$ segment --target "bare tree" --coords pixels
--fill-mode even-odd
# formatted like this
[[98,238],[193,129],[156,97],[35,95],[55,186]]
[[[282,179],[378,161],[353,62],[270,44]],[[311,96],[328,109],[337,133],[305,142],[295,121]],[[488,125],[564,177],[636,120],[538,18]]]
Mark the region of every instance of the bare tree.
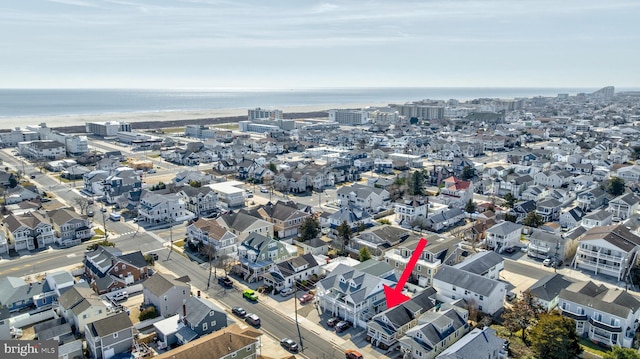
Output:
[[80,214],[86,214],[87,211],[89,206],[89,201],[86,197],[76,196],[73,200],[74,205],[75,205],[79,208],[80,212]]
[[214,264],[213,264],[216,269],[220,269],[224,270],[225,276],[227,276],[234,262],[233,258],[232,258],[226,254],[220,254],[215,260]]

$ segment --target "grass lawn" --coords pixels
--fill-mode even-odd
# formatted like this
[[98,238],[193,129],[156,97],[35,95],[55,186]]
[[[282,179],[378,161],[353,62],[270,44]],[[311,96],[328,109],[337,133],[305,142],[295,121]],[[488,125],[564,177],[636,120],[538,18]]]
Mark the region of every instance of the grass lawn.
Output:
[[178,247],[183,248],[185,244],[184,241],[185,240],[177,240],[179,241],[175,241],[174,240],[173,245]]
[[94,231],[96,235],[104,236],[104,231],[98,228],[95,228]]
[[606,354],[611,352],[610,350],[599,346],[587,339],[580,339],[579,345],[582,347],[584,351],[589,353],[594,354],[600,357],[604,356]]
[[184,133],[185,129],[184,127],[179,127],[175,128],[164,128],[163,127],[162,132],[167,133]]
[[238,124],[236,123],[227,123],[225,124],[217,124],[216,123],[215,128],[226,129],[237,130],[238,128]]

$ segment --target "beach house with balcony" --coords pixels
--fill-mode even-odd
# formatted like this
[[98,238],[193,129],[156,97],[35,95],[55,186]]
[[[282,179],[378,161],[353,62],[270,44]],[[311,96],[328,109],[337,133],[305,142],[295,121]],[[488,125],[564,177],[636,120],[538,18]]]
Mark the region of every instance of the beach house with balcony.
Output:
[[640,301],[628,292],[617,288],[613,289],[589,281],[587,282],[576,282],[561,291],[559,295],[558,307],[563,315],[575,320],[577,334],[587,336],[591,341],[608,346],[617,346],[631,349],[640,318]]
[[636,262],[640,247],[640,237],[631,232],[625,225],[621,225],[604,226],[591,228],[579,239],[575,257],[572,264],[573,267],[591,271],[595,274],[601,274],[611,276],[620,280],[624,280]]
[[507,221],[503,222],[499,223],[486,230],[486,243],[488,248],[499,253],[508,248],[512,248],[519,245],[523,226],[518,224]]

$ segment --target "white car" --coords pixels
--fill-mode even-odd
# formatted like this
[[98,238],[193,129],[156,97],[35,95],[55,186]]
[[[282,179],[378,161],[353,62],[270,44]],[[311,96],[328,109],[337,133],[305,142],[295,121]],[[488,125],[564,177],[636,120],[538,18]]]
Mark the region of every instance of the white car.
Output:
[[551,266],[552,262],[553,262],[551,258],[547,258],[543,261],[543,265],[549,267],[547,266]]
[[123,292],[116,293],[112,298],[112,300],[117,301],[115,302],[122,301],[128,299],[128,293],[125,291],[121,291]]
[[296,291],[292,288],[288,288],[284,289],[280,292],[281,296],[285,297],[293,294]]

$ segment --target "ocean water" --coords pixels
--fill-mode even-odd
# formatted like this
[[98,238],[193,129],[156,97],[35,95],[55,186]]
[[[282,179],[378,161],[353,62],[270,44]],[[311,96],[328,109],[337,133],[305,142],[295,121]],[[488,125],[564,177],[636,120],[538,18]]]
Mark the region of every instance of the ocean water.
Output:
[[173,90],[115,89],[0,89],[0,118],[32,116],[87,115],[166,111],[209,110],[264,107],[269,108],[331,104],[382,103],[400,103],[425,99],[452,99],[465,100],[479,98],[509,98],[543,96],[555,96],[559,93],[568,93],[572,95],[581,92],[593,92],[596,88],[397,88],[338,88],[334,89],[251,90]]

